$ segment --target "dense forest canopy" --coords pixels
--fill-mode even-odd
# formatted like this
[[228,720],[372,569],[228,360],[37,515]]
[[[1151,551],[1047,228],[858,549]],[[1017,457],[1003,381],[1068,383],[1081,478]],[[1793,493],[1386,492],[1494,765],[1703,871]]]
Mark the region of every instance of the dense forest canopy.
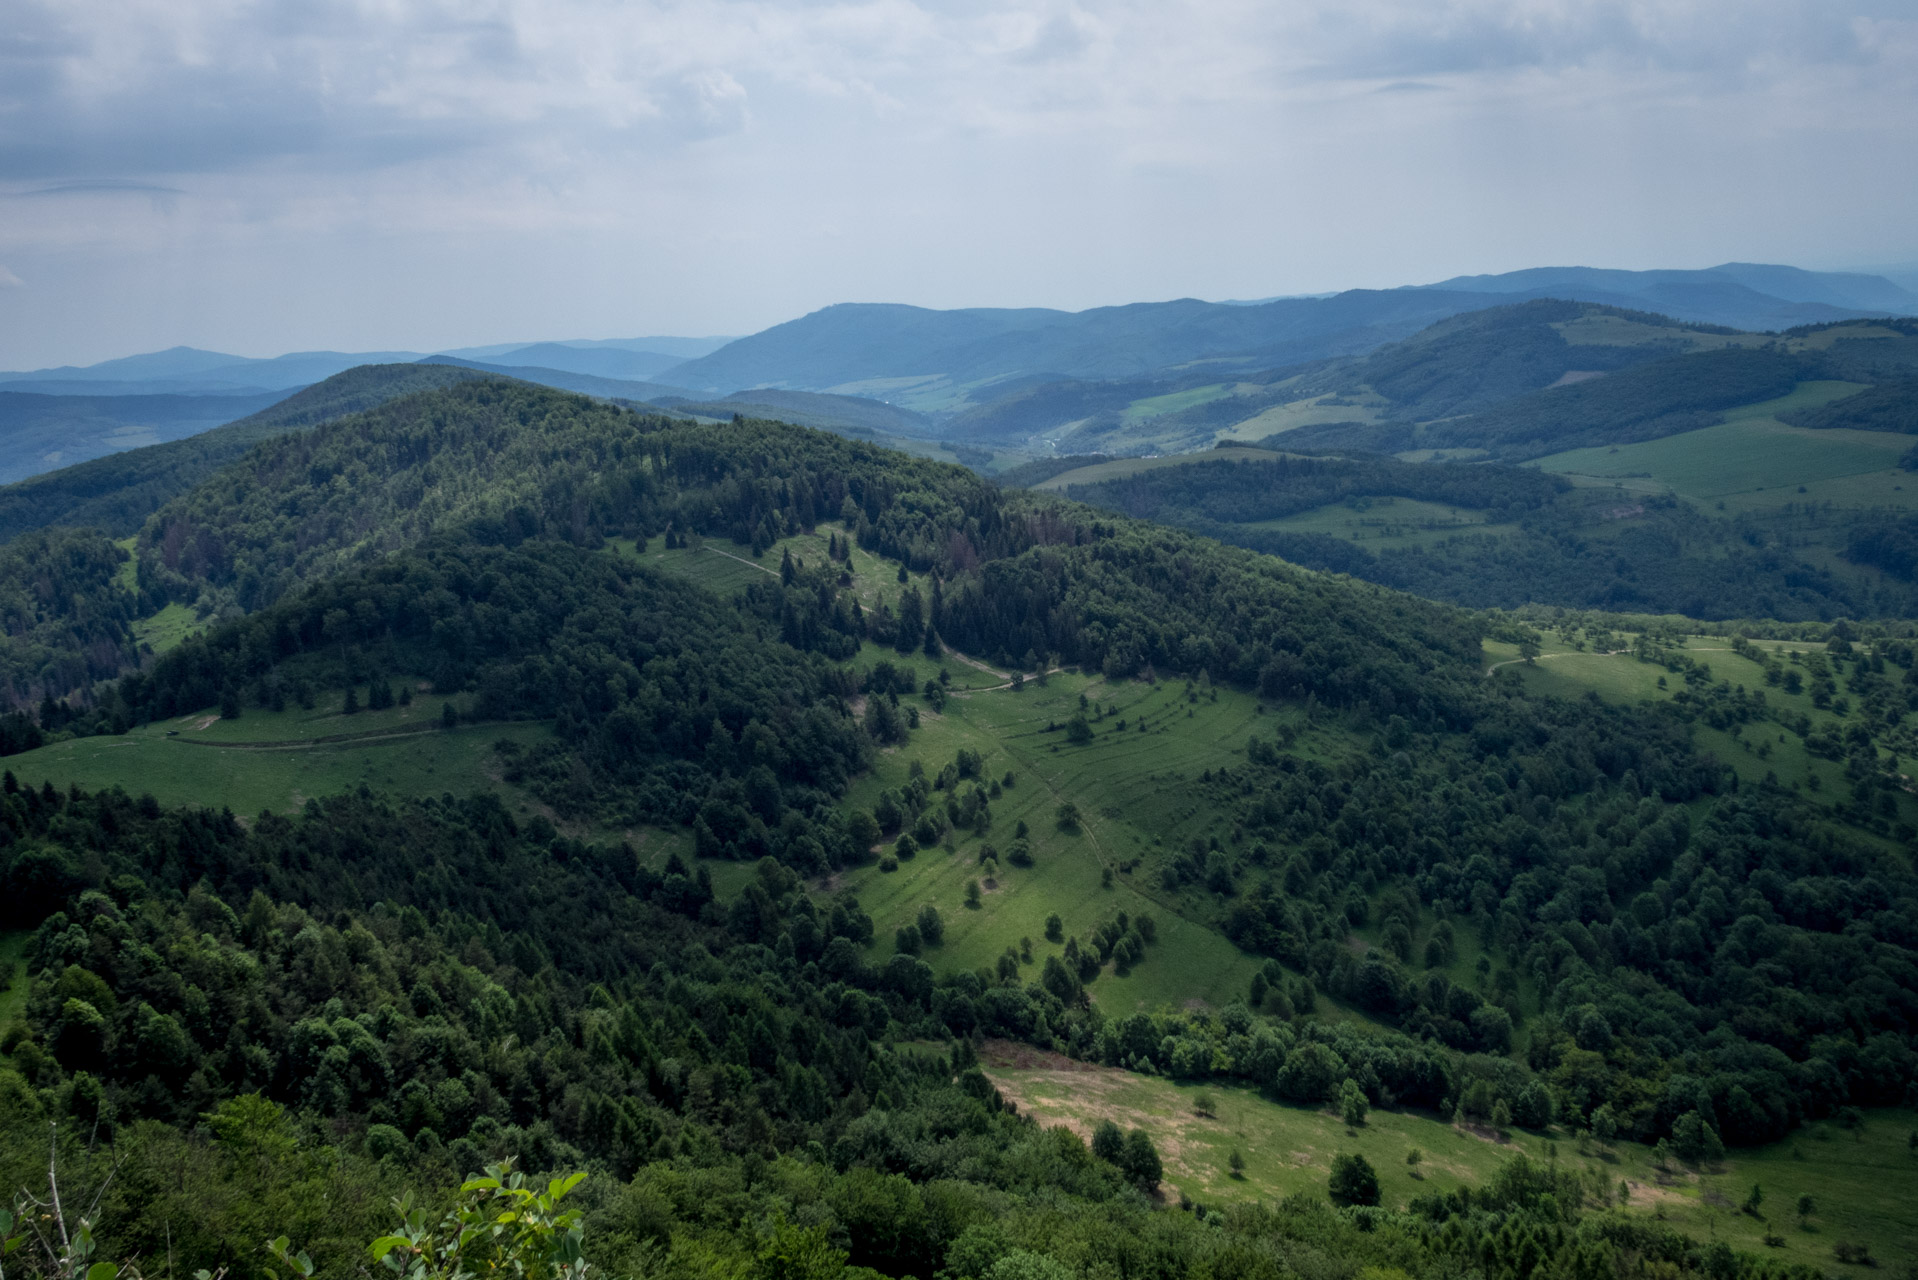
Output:
[[[1821,620],[1911,616],[1918,598],[1902,587],[1809,562],[1793,543],[1809,528],[1846,530],[1844,558],[1909,583],[1912,576],[1894,550],[1903,523],[1880,512],[1815,509],[1720,518],[1674,496],[1582,489],[1537,469],[1490,463],[1406,463],[1391,458],[1282,456],[1266,462],[1207,461],[1202,454],[1195,461],[1067,488],[1076,500],[1176,526],[1318,569],[1346,573],[1417,595],[1472,607],[1514,609],[1530,604],[1621,612],[1675,613],[1698,619]],[[1367,545],[1329,533],[1268,525],[1287,517],[1324,510],[1376,524],[1390,523],[1390,509],[1373,509],[1379,499],[1402,498],[1454,508],[1455,520],[1439,536],[1410,545]],[[1261,442],[1272,450],[1291,449],[1299,433],[1289,432]]]

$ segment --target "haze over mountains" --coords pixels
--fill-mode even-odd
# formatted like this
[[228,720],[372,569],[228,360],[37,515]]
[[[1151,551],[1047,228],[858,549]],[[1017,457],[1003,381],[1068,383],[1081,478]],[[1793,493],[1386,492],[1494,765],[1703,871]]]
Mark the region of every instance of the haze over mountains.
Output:
[[[610,399],[646,402],[701,416],[769,413],[821,426],[912,436],[1013,439],[1072,428],[1093,413],[1151,395],[1115,385],[1144,379],[1171,395],[1224,379],[1268,380],[1266,373],[1375,351],[1450,317],[1532,299],[1559,298],[1656,313],[1693,324],[1762,332],[1839,321],[1918,313],[1918,295],[1883,276],[1808,271],[1788,266],[1731,263],[1705,270],[1623,271],[1569,266],[1458,278],[1415,287],[1233,304],[1184,299],[1065,312],[1041,308],[935,310],[885,302],[837,304],[736,340],[662,336],[495,345],[436,353],[313,351],[257,360],[184,346],[77,367],[0,374],[0,480],[9,481],[125,449],[180,439],[259,410],[278,398],[360,365],[426,361],[462,366]],[[1192,441],[1081,441],[1073,449],[1191,447]],[[1098,384],[1089,399],[1070,383]]]

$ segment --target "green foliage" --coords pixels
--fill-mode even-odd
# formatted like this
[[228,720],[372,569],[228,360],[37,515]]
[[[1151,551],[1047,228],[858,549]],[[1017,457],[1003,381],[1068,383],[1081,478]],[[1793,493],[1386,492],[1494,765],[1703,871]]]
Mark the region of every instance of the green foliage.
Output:
[[[0,542],[51,525],[100,528],[115,538],[132,535],[151,512],[186,492],[266,438],[364,410],[402,394],[450,385],[482,376],[474,371],[446,365],[405,364],[364,366],[341,372],[244,417],[185,438],[120,452],[0,487]],[[217,405],[245,406],[246,400],[220,397]],[[129,409],[138,409],[138,397],[116,398]]]
[[[462,1183],[459,1200],[438,1220],[403,1197],[394,1206],[402,1221],[398,1229],[369,1243],[368,1254],[384,1271],[405,1280],[450,1280],[474,1274],[498,1274],[525,1280],[583,1280],[589,1269],[582,1255],[581,1211],[560,1206],[586,1176],[584,1172],[550,1180],[543,1190],[527,1185],[525,1176],[505,1161]],[[284,1236],[268,1245],[276,1258],[288,1262],[287,1241]]]
[[1328,1193],[1333,1202],[1342,1206],[1370,1206],[1379,1204],[1380,1192],[1376,1171],[1361,1154],[1340,1154],[1334,1158],[1328,1186]]
[[1716,423],[1724,410],[1786,395],[1799,382],[1822,373],[1815,360],[1780,349],[1734,347],[1683,354],[1645,363],[1598,378],[1509,398],[1474,414],[1421,424],[1391,423],[1372,428],[1342,424],[1301,428],[1287,435],[1288,448],[1361,448],[1385,452],[1435,448],[1484,450],[1499,460],[1519,461],[1572,448],[1620,444],[1676,434]]
[[[31,533],[0,546],[0,703],[26,703],[63,698],[70,692],[110,677],[139,658],[131,623],[142,612],[140,596],[126,590],[119,579],[128,559],[126,551],[92,531],[60,529]],[[70,708],[47,701],[42,711],[40,729],[57,730],[73,717]],[[23,748],[0,740],[0,755]]]
[[1364,1091],[1356,1081],[1348,1078],[1340,1086],[1337,1102],[1340,1114],[1347,1125],[1354,1128],[1364,1125],[1369,1105]]

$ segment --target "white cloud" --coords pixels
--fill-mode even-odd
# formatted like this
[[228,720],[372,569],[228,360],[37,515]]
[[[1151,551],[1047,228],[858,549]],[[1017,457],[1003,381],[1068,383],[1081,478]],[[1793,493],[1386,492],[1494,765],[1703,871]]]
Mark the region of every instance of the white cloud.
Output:
[[1178,294],[1245,296],[1396,282],[1552,260],[1650,266],[1762,257],[1905,259],[1916,250],[1903,211],[1918,194],[1918,23],[1903,0],[938,0],[12,0],[0,50],[0,196],[14,196],[0,225],[0,253],[56,302],[29,321],[0,316],[0,342],[266,343],[419,346],[549,329],[737,331],[844,298],[1072,306]]
[[25,281],[3,264],[0,264],[0,289],[17,289],[25,287]]

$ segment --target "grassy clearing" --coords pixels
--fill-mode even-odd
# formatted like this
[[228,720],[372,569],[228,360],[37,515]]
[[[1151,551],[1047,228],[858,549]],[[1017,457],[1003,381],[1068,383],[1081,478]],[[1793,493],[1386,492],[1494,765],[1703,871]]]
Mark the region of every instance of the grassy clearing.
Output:
[[150,647],[156,654],[166,652],[190,637],[203,631],[206,625],[189,606],[172,601],[150,617],[137,620],[132,624],[132,631],[138,641]]
[[1376,422],[1386,402],[1382,398],[1369,395],[1361,398],[1330,396],[1313,397],[1271,407],[1217,433],[1220,440],[1256,440],[1302,427],[1337,422]]
[[1911,446],[1910,438],[1894,433],[1841,430],[1820,431],[1788,426],[1768,417],[1751,417],[1648,442],[1574,450],[1545,457],[1535,464],[1548,471],[1608,481],[1644,481],[1698,501],[1782,489],[1801,502],[1810,496],[1799,487],[1895,470],[1897,459]]
[[[1221,1004],[1243,993],[1258,963],[1156,892],[1159,850],[1215,817],[1187,799],[1186,786],[1201,770],[1232,764],[1258,719],[1253,700],[1233,693],[1192,706],[1174,684],[1122,683],[1061,673],[1023,687],[982,689],[950,698],[942,715],[921,707],[921,726],[908,746],[882,754],[873,772],[855,784],[847,804],[870,807],[884,788],[904,786],[915,758],[933,776],[964,747],[982,754],[986,779],[1016,779],[992,804],[993,826],[986,836],[955,832],[951,848],[926,849],[891,873],[870,865],[845,873],[838,882],[856,893],[875,922],[874,961],[892,952],[894,932],[930,902],[947,922],[945,944],[924,957],[939,971],[991,966],[1007,948],[1032,942],[1031,976],[1064,945],[1045,941],[1046,916],[1060,914],[1066,936],[1084,936],[1112,913],[1151,914],[1160,938],[1140,965],[1123,978],[1110,968],[1091,985],[1094,997],[1110,1013],[1195,999]],[[1026,824],[1035,865],[1024,870],[1005,863],[976,910],[964,905],[967,880],[984,880],[980,850],[988,843],[1003,854],[1021,822]],[[1063,726],[1078,709],[1082,692],[1092,708],[1111,707],[1087,747],[1066,745]],[[1067,799],[1076,804],[1083,818],[1077,831],[1060,828],[1056,811]]]
[[1270,462],[1280,455],[1267,450],[1241,447],[1226,447],[1154,457],[1120,458],[1075,469],[1054,477],[1034,487],[1040,490],[1059,492],[1072,485],[1100,483],[1170,466],[1178,466],[1201,462],[1233,461],[1240,462]]
[[1235,383],[1218,383],[1133,401],[1120,414],[1122,421],[1130,424],[1239,394],[1242,388]]
[[1794,509],[1830,508],[1845,512],[1881,511],[1889,515],[1905,514],[1918,506],[1918,477],[1900,467],[1889,468],[1821,479],[1809,477],[1801,483],[1726,495],[1721,499],[1726,513],[1791,514]]
[[[1736,771],[1742,785],[1772,781],[1811,797],[1839,798],[1850,791],[1843,764],[1817,756],[1806,748],[1805,738],[1823,729],[1841,735],[1851,718],[1833,709],[1816,707],[1808,690],[1794,694],[1779,686],[1767,686],[1759,664],[1732,651],[1727,637],[1699,634],[1684,639],[1686,654],[1708,664],[1713,680],[1763,692],[1769,706],[1788,718],[1805,717],[1810,732],[1803,737],[1773,720],[1755,721],[1723,731],[1699,722],[1693,730],[1696,743]],[[1575,698],[1591,692],[1620,705],[1672,698],[1689,686],[1686,676],[1667,671],[1661,664],[1642,662],[1629,653],[1600,653],[1547,642],[1534,664],[1519,663],[1514,645],[1486,642],[1487,665],[1516,668],[1530,692]],[[1823,645],[1762,640],[1757,646],[1777,653],[1822,651]],[[1918,797],[1897,792],[1898,820],[1918,824]],[[1618,645],[1629,645],[1636,637],[1619,631]]]
[[1508,534],[1518,530],[1515,524],[1492,523],[1482,511],[1413,499],[1385,496],[1329,505],[1290,516],[1245,524],[1246,528],[1278,532],[1327,534],[1376,550],[1434,545],[1456,534]]
[[[1495,1142],[1421,1113],[1372,1110],[1365,1125],[1353,1130],[1328,1111],[1274,1103],[1250,1088],[1185,1084],[1038,1054],[1021,1046],[992,1044],[982,1058],[997,1088],[1042,1125],[1065,1125],[1087,1139],[1099,1122],[1110,1119],[1125,1129],[1139,1127],[1151,1134],[1165,1163],[1167,1192],[1212,1203],[1278,1199],[1297,1192],[1324,1195],[1332,1158],[1344,1152],[1362,1154],[1379,1173],[1384,1205],[1398,1209],[1413,1197],[1484,1182],[1517,1150],[1545,1159],[1545,1139],[1513,1130],[1509,1142]],[[1235,1147],[1245,1159],[1244,1177],[1235,1179],[1228,1163]],[[1199,1115],[1194,1104],[1202,1093],[1213,1099],[1212,1115]],[[1423,1155],[1418,1166],[1407,1165],[1405,1156],[1416,1147]]]
[[[1385,1207],[1400,1208],[1416,1196],[1481,1184],[1517,1152],[1584,1174],[1590,1199],[1619,1204],[1619,1183],[1627,1183],[1625,1205],[1701,1238],[1725,1238],[1737,1248],[1800,1263],[1830,1262],[1832,1242],[1864,1241],[1883,1262],[1918,1254],[1918,1154],[1906,1147],[1918,1114],[1904,1109],[1873,1112],[1856,1133],[1820,1123],[1774,1146],[1735,1153],[1702,1173],[1656,1170],[1652,1149],[1627,1142],[1605,1148],[1555,1129],[1543,1135],[1511,1129],[1500,1142],[1491,1133],[1460,1128],[1427,1113],[1372,1110],[1364,1126],[1351,1130],[1331,1112],[1276,1103],[1249,1089],[1187,1084],[1074,1062],[1016,1045],[993,1043],[984,1055],[986,1070],[1002,1092],[1041,1124],[1067,1126],[1086,1138],[1103,1119],[1149,1131],[1164,1158],[1168,1193],[1215,1203],[1278,1199],[1296,1192],[1324,1195],[1333,1155],[1359,1153],[1378,1171]],[[1763,1188],[1765,1222],[1737,1211],[1755,1183]],[[1802,1230],[1794,1208],[1800,1195],[1811,1195],[1819,1208]],[[1787,1238],[1783,1248],[1766,1250],[1762,1238],[1769,1229]],[[1245,1160],[1243,1177],[1233,1176],[1229,1157],[1236,1148]],[[1194,1110],[1201,1093],[1213,1099],[1212,1115]],[[1414,1147],[1422,1153],[1417,1166],[1405,1162]]]
[[1769,418],[1775,418],[1782,413],[1824,405],[1866,389],[1868,384],[1833,380],[1813,380],[1800,383],[1784,396],[1735,408],[1724,413],[1724,421],[1731,422]]
[[237,721],[222,721],[206,712],[144,726],[123,735],[73,739],[9,758],[8,767],[26,784],[78,785],[89,790],[118,786],[130,794],[151,793],[164,803],[228,807],[238,814],[297,810],[307,799],[365,787],[398,794],[428,795],[493,790],[520,804],[526,798],[494,777],[493,743],[504,737],[530,744],[551,732],[547,724],[525,722],[464,725],[448,732],[437,727],[442,697],[420,697],[409,707],[352,716],[291,709],[285,712],[249,711]]

